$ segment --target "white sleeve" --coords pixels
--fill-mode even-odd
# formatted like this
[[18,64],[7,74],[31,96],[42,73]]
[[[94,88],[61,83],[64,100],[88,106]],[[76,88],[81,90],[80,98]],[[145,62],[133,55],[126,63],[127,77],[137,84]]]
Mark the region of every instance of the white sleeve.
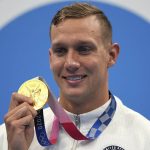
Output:
[[0,150],[8,150],[7,136],[5,125],[6,124],[2,124],[1,126],[0,124]]

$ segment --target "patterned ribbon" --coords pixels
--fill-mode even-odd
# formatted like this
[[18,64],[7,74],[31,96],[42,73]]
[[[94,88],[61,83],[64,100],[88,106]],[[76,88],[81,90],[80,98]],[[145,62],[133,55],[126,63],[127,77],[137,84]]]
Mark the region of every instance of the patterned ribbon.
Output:
[[35,128],[38,141],[42,146],[48,146],[56,143],[57,141],[58,136],[59,132],[59,125],[62,125],[63,127],[70,136],[76,140],[93,140],[99,136],[109,124],[111,121],[114,115],[116,108],[116,102],[115,98],[111,93],[111,101],[109,105],[106,109],[98,118],[89,131],[86,136],[84,135],[80,132],[72,121],[64,110],[52,94],[50,92],[49,96],[50,95],[48,102],[49,105],[55,115],[52,127],[50,138],[48,139],[45,128],[43,113],[43,109],[39,110],[38,109],[38,114],[35,118],[34,120],[35,124]]

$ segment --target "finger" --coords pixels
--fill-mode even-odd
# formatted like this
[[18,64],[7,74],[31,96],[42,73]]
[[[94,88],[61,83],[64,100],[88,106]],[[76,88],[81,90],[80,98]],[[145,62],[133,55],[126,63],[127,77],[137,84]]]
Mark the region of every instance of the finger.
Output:
[[9,122],[8,123],[12,121],[13,120],[15,120],[20,119],[20,118],[25,116],[26,115],[30,114],[34,117],[33,118],[37,115],[37,111],[31,106],[25,102],[21,104],[12,110],[7,113],[4,118],[5,122]]
[[13,93],[12,94],[11,101],[9,109],[10,110],[14,109],[14,108],[24,102],[29,103],[27,104],[33,105],[34,103],[34,101],[30,98],[21,94],[19,94],[15,92]]
[[22,119],[18,121],[17,120],[18,126],[25,126],[26,128],[26,126],[30,127],[33,126],[33,119],[32,115],[27,115],[29,116],[26,116],[22,118],[20,118]]
[[15,113],[8,117],[6,122],[9,123],[13,121],[14,120],[18,120],[28,115],[29,115],[33,116],[31,117],[34,118],[34,116],[30,110],[28,110],[30,109],[25,106],[23,106],[23,107],[16,111]]
[[[33,127],[33,119],[32,115],[28,115],[21,118],[22,119],[12,121],[9,127],[10,129],[19,132],[17,133],[24,131],[25,129],[25,128],[29,127]],[[22,130],[19,130],[20,129]]]
[[17,110],[23,107],[26,107],[27,110],[31,112],[31,114],[35,117],[37,115],[37,111],[32,107],[34,106],[29,105],[29,104],[25,102],[16,107],[7,114],[11,114],[10,115],[15,113],[16,111],[17,113]]

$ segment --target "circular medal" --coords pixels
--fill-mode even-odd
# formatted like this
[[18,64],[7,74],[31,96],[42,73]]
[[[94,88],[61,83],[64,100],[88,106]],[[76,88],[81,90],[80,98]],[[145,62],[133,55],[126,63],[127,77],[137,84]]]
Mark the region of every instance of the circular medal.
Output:
[[18,93],[31,98],[31,100],[32,98],[34,102],[34,106],[33,106],[35,110],[39,110],[39,109],[43,108],[43,107],[46,103],[48,99],[48,88],[46,84],[42,81],[39,79],[35,78],[30,80],[29,80],[23,83],[20,87],[18,91]]

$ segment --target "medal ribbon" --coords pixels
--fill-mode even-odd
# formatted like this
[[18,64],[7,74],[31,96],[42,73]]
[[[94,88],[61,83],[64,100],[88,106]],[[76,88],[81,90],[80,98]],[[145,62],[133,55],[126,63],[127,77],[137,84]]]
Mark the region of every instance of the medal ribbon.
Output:
[[115,98],[111,93],[111,101],[109,105],[106,109],[99,117],[93,125],[89,131],[86,136],[81,133],[72,121],[64,110],[52,94],[51,92],[49,95],[48,103],[55,116],[52,127],[51,134],[50,138],[48,139],[45,128],[44,121],[43,113],[43,109],[39,110],[38,109],[38,114],[35,118],[34,120],[35,124],[35,128],[38,141],[42,146],[48,146],[56,143],[57,141],[58,136],[59,132],[59,125],[62,125],[65,130],[70,136],[76,140],[93,140],[99,136],[101,134],[111,121],[114,115],[116,108],[116,102]]

